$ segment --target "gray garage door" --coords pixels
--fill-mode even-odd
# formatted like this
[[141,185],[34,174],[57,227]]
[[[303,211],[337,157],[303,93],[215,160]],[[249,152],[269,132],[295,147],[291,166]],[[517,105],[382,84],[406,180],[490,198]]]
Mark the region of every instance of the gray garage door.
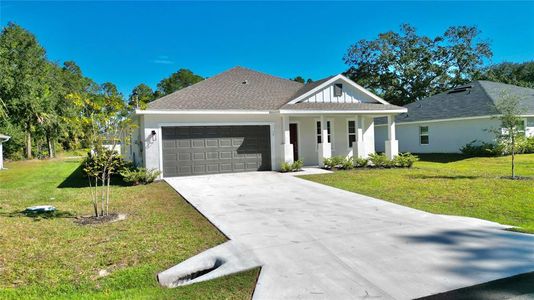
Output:
[[163,174],[166,177],[235,172],[271,170],[270,131],[269,126],[182,126],[178,127],[162,127],[163,163]]

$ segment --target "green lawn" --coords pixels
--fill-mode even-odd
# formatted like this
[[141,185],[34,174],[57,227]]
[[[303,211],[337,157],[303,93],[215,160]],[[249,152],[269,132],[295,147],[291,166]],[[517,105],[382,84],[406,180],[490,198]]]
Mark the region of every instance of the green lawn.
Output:
[[[156,273],[204,250],[223,242],[227,239],[164,182],[143,186],[130,187],[117,185],[113,186],[110,210],[128,214],[127,220],[114,223],[86,226],[74,224],[72,215],[91,215],[90,192],[79,172],[79,159],[57,159],[49,161],[30,161],[6,163],[7,170],[0,171],[0,298],[95,299],[133,299],[250,299],[259,270],[254,270],[212,281],[175,289],[160,288],[155,280]],[[33,219],[17,213],[26,207],[39,204],[50,204],[59,208],[61,217],[46,219]],[[103,269],[111,273],[107,276],[99,277],[98,272]]]
[[[357,169],[349,171],[337,171],[331,174],[302,176],[303,178],[328,185],[434,213],[474,217],[509,225],[517,226],[519,231],[534,233],[534,180],[519,180],[515,181],[499,178],[503,176],[510,176],[510,157],[488,158],[468,158],[458,155],[427,155],[421,157],[421,161],[417,162],[412,169]],[[517,155],[517,175],[534,177],[534,154]]]

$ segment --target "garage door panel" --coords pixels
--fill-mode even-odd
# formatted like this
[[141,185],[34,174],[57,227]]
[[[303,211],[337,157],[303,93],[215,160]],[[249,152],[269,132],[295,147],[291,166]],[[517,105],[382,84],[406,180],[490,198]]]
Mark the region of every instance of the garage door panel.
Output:
[[260,170],[270,170],[270,131],[268,126],[186,126],[182,127],[162,127],[163,172],[165,177],[204,174],[236,172]]

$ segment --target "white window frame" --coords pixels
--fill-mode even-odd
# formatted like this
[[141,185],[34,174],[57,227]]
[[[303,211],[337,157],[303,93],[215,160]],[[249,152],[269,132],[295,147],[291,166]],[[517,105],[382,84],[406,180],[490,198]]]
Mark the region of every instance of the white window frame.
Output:
[[[354,142],[352,143],[356,143],[357,142],[357,138],[358,126],[356,119],[352,118],[348,118],[347,120],[346,118],[346,124],[347,142],[347,149],[351,150],[352,148],[350,144],[350,136],[354,135]],[[355,129],[354,133],[350,133],[350,129],[349,122],[354,122],[355,128]]]
[[[334,151],[334,120],[332,119],[325,119],[325,121],[330,123],[330,133],[327,135],[330,137],[330,141],[332,152]],[[316,141],[318,141],[318,137],[322,134],[321,133],[317,133],[318,129],[318,124],[316,123],[320,122],[320,119],[318,118],[316,119],[315,120],[315,135],[316,153],[318,150],[319,143]]]
[[[419,126],[419,144],[423,146],[429,145],[430,143],[430,130],[428,125],[424,125],[426,126]],[[424,136],[426,136],[428,140],[429,141],[425,144],[424,145],[421,141],[421,138]],[[426,134],[422,134],[422,128],[425,127],[427,128],[427,132]]]

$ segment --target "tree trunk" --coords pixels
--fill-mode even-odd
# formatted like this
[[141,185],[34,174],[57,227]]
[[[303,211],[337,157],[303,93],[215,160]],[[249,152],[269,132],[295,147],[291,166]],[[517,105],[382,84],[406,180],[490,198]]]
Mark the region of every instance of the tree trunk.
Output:
[[98,217],[98,208],[96,200],[96,187],[97,183],[95,179],[95,189],[94,191],[91,182],[91,178],[92,177],[88,176],[90,191],[91,189],[91,194],[93,205],[95,216],[96,217]]
[[47,133],[47,136],[46,136],[48,148],[49,158],[54,158],[54,154],[53,143],[49,135]]
[[32,145],[31,134],[29,130],[28,129],[26,140],[26,157],[27,159],[31,159],[32,157]]
[[101,216],[104,216],[105,206],[104,208],[105,194],[105,186],[106,178],[105,180],[106,169],[103,170],[101,181],[102,179],[101,192]]
[[107,189],[106,206],[106,215],[109,215],[109,206],[110,190],[110,177],[111,177],[109,173],[108,172],[107,185]]
[[515,179],[515,139],[513,135],[512,136],[512,147],[511,151],[512,157],[512,179]]

